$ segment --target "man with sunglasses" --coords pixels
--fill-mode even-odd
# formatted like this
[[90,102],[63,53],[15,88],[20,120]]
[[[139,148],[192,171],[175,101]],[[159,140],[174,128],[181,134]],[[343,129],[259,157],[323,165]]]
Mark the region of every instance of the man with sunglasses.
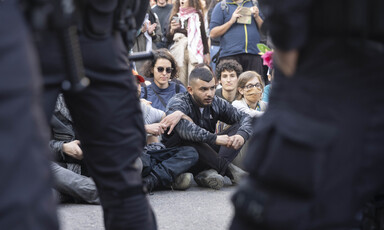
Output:
[[[178,94],[171,99],[168,104],[166,113],[170,114],[176,111],[180,111],[191,118],[192,121],[182,119],[175,127],[175,132],[163,135],[163,142],[167,147],[182,146],[191,146],[195,148],[199,154],[199,162],[191,169],[195,175],[195,180],[199,186],[220,189],[224,186],[224,180],[223,176],[228,176],[233,183],[238,183],[245,172],[231,163],[238,153],[245,142],[251,134],[251,119],[249,115],[239,111],[226,101],[218,97],[215,97],[216,81],[211,71],[204,67],[193,69],[189,77],[189,81],[188,92],[184,93]],[[219,120],[233,126],[219,134],[215,134],[216,124]]]

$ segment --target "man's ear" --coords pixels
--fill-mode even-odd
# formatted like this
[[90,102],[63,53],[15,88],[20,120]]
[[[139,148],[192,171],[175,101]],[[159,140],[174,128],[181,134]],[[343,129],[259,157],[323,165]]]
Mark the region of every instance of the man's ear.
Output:
[[193,89],[190,85],[189,87],[188,85],[187,90],[189,93],[190,94],[192,95],[193,91]]

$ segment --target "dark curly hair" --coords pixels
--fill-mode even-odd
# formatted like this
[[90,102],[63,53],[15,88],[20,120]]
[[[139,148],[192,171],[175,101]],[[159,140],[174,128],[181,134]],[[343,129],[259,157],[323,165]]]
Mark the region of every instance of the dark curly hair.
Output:
[[172,71],[171,74],[170,79],[178,78],[179,68],[174,58],[168,50],[169,49],[162,48],[155,51],[154,52],[153,50],[154,58],[145,62],[141,68],[140,71],[141,74],[148,78],[154,78],[154,67],[158,59],[165,59],[171,62]]
[[208,65],[204,63],[200,63],[196,65],[195,64],[195,68],[205,68],[209,69],[212,74],[214,79],[215,79],[215,83],[217,83],[217,79],[215,73],[214,74],[213,70],[210,65]]
[[228,59],[220,61],[216,68],[216,75],[219,81],[221,79],[221,75],[223,71],[235,71],[238,78],[243,71],[243,69],[242,67],[236,60],[232,59]]

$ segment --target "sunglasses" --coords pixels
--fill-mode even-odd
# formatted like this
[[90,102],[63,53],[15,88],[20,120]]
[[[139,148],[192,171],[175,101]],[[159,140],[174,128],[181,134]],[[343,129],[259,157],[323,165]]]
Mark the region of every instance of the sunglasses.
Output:
[[160,73],[163,73],[165,69],[166,73],[171,73],[173,69],[174,68],[169,67],[163,68],[165,67],[157,67],[157,71]]

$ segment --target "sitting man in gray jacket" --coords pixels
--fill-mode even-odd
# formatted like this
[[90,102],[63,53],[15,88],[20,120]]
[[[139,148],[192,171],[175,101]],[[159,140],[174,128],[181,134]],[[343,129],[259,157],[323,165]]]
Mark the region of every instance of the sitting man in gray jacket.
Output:
[[[192,121],[181,119],[175,127],[175,131],[170,134],[167,133],[163,135],[163,142],[167,147],[182,146],[191,146],[195,148],[199,154],[199,161],[191,170],[196,174],[195,179],[198,185],[215,189],[221,189],[224,184],[224,180],[223,176],[228,176],[233,183],[238,183],[245,172],[231,163],[251,134],[251,116],[239,111],[226,101],[220,98],[215,96],[216,82],[212,72],[206,68],[202,67],[193,69],[189,77],[188,92],[176,94],[170,101],[167,106],[167,114],[171,114],[176,111],[180,111],[184,114],[192,119]],[[232,126],[219,134],[215,134],[215,127],[218,121],[222,121]]]
[[60,94],[57,100],[55,109],[51,120],[52,138],[49,144],[54,154],[54,162],[51,163],[51,167],[54,175],[54,188],[57,193],[60,202],[84,202],[94,204],[98,204],[100,203],[95,183],[89,176],[85,165],[82,160],[83,158],[83,154],[80,143],[74,131],[72,119],[64,101],[63,95]]

